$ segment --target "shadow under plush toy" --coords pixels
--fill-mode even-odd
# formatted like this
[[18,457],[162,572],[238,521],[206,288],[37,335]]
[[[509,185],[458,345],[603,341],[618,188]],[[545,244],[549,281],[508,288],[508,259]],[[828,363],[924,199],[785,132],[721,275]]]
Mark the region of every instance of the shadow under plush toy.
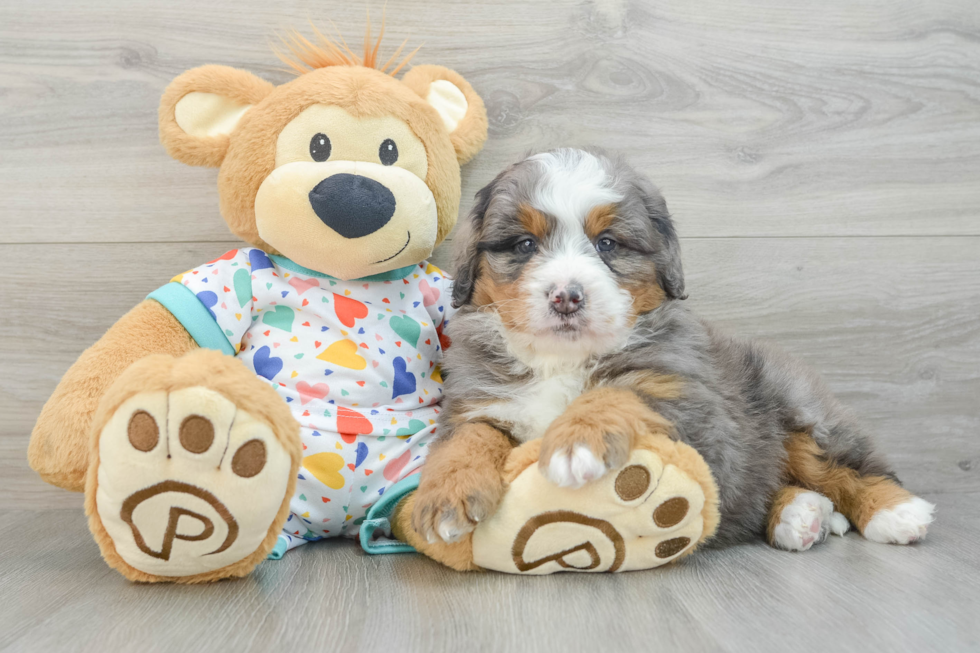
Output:
[[[278,87],[242,70],[210,65],[188,71],[169,84],[160,104],[160,138],[172,157],[191,165],[218,167],[221,211],[233,233],[251,245],[177,276],[124,316],[71,367],[43,409],[30,441],[30,465],[49,483],[84,493],[90,527],[107,563],[133,581],[200,582],[245,575],[262,560],[310,540],[359,533],[370,551],[416,549],[458,569],[483,567],[534,574],[574,568],[601,571],[656,566],[692,551],[717,525],[717,496],[707,468],[696,453],[655,433],[646,437],[623,472],[577,493],[548,485],[533,469],[537,450],[534,442],[513,451],[507,473],[511,488],[496,517],[459,545],[428,544],[409,529],[407,497],[434,433],[442,390],[439,367],[451,292],[442,271],[424,261],[455,225],[460,196],[460,166],[478,153],[486,138],[487,120],[482,100],[459,74],[440,66],[415,66],[398,81],[387,65],[378,65],[378,45],[367,40],[362,58],[323,39],[322,47],[296,36],[291,47],[299,77]],[[673,496],[685,504],[655,524],[650,512]],[[397,540],[371,538],[389,524]]]

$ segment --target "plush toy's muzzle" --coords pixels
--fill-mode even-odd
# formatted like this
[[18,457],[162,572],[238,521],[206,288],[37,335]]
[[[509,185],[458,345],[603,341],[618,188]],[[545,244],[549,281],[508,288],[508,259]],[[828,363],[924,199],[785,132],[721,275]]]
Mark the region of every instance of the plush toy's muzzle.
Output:
[[262,182],[255,200],[256,225],[261,239],[304,267],[325,272],[342,279],[366,277],[413,264],[428,257],[436,243],[438,220],[435,198],[423,180],[407,169],[368,162],[343,160],[320,163],[299,161],[279,166]]

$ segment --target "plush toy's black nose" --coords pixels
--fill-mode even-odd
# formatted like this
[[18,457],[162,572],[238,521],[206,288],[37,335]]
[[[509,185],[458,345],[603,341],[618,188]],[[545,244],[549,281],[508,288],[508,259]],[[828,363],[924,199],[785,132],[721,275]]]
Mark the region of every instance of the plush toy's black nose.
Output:
[[376,232],[389,222],[395,211],[396,201],[391,191],[381,183],[367,177],[344,173],[329,176],[319,183],[309,194],[309,200],[314,211],[322,222],[345,238],[358,238]]

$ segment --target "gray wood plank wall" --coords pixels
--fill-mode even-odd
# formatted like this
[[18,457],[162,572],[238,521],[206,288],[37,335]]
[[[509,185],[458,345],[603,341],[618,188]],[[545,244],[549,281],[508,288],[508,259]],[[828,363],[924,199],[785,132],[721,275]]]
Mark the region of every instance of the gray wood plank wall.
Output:
[[[486,149],[464,172],[464,213],[477,189],[528,149],[594,144],[622,151],[663,189],[681,232],[692,303],[705,316],[740,333],[773,339],[814,365],[881,439],[910,488],[920,492],[980,491],[980,11],[975,0],[794,3],[782,0],[624,2],[619,0],[479,3],[390,0],[387,5],[389,48],[405,38],[424,45],[415,61],[448,65],[466,76],[487,101],[491,127]],[[74,358],[123,312],[174,274],[236,246],[216,210],[215,171],[184,167],[168,158],[156,138],[156,108],[162,88],[182,70],[204,63],[234,64],[281,83],[289,78],[269,49],[273,32],[333,20],[350,41],[360,41],[365,5],[334,2],[161,2],[33,0],[0,5],[0,360],[0,506],[38,509],[80,505],[80,498],[42,484],[25,465],[26,440],[41,405]]]

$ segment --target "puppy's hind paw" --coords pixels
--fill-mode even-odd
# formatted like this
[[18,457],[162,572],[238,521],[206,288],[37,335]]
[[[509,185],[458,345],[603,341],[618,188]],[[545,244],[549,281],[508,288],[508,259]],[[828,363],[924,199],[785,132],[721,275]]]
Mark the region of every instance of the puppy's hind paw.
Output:
[[[814,492],[800,492],[793,500],[782,509],[779,522],[772,531],[772,546],[789,551],[806,551],[814,544],[822,542],[835,524],[833,518],[834,513],[832,502],[826,497]],[[835,525],[840,529],[839,521]]]
[[875,514],[864,528],[863,533],[864,537],[875,542],[898,544],[908,544],[913,543],[924,538],[927,532],[928,525],[934,520],[935,505],[917,497],[912,498],[894,507],[880,510]]
[[841,512],[833,512],[830,518],[829,528],[831,533],[838,536],[844,536],[850,529],[850,522]]

